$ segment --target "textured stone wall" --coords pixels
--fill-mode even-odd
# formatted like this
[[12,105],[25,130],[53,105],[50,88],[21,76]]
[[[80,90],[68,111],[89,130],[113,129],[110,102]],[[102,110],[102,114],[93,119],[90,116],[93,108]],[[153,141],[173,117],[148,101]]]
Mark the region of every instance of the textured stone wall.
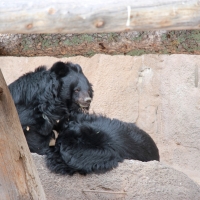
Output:
[[65,58],[61,59],[50,57],[35,57],[31,58],[15,57],[0,57],[0,66],[7,82],[10,83],[22,74],[44,64],[50,67],[56,60],[71,61],[81,65],[85,74],[93,85],[95,93],[91,108],[91,111],[99,112],[113,118],[117,118],[129,122],[136,122],[138,126],[148,132],[153,138],[157,144],[160,152],[161,163],[167,164],[185,173],[196,182],[200,184],[200,112],[200,88],[199,84],[200,66],[200,56],[190,55],[145,55],[139,57],[96,55],[90,58],[80,57]]

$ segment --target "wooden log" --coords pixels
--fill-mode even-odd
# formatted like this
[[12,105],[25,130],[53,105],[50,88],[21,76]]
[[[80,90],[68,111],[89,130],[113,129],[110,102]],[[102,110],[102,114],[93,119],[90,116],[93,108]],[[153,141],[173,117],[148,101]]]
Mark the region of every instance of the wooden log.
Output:
[[4,79],[0,70],[0,86],[1,90],[0,101],[0,199],[3,200],[44,200],[46,199],[43,188],[40,181],[37,171],[25,139],[14,103],[11,96]]
[[27,57],[38,56],[69,57],[79,55],[90,57],[96,54],[100,54],[100,53],[112,55],[125,55],[138,56],[144,54],[200,54],[200,30],[184,30],[180,31],[139,31],[141,32],[134,31],[114,33],[78,34],[0,34],[0,55],[7,56],[25,56]]
[[101,0],[57,0],[59,1],[38,0],[31,1],[23,0],[19,1],[11,0],[0,2],[0,33],[89,33],[116,32],[128,30],[156,30],[158,29],[173,30],[200,29],[199,23],[200,15],[200,4],[198,0],[148,0],[144,1],[138,0],[122,0],[124,1],[109,0],[105,1]]

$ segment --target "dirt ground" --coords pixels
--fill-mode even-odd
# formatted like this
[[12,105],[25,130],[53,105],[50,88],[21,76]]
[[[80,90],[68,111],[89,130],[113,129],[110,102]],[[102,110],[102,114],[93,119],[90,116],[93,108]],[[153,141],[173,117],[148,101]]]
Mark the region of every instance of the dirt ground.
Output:
[[26,72],[30,71],[41,65],[45,65],[50,68],[53,63],[59,60],[66,61],[70,61],[81,65],[85,74],[93,85],[94,91],[94,98],[91,107],[91,112],[102,113],[112,118],[117,118],[129,122],[134,122],[152,136],[158,146],[160,153],[161,162],[187,174],[191,179],[200,184],[200,90],[199,81],[200,69],[200,56],[188,55],[145,55],[137,57],[123,56],[96,55],[90,58],[79,57],[64,58],[60,59],[52,57],[35,57],[31,58],[21,57],[0,57],[0,67],[7,83],[10,83]]

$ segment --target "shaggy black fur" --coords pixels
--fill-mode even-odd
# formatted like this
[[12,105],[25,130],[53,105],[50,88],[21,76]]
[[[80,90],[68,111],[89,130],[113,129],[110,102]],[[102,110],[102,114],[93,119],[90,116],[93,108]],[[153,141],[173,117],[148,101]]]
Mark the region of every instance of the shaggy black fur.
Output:
[[91,85],[83,73],[81,68],[79,65],[70,63],[57,62],[48,70],[43,66],[38,68],[33,72],[27,73],[9,85],[9,88],[16,106],[22,127],[24,131],[30,150],[39,154],[44,154],[49,147],[49,142],[53,133],[52,130],[56,123],[63,118],[68,118],[70,110],[77,111],[81,108],[88,110],[93,96],[93,91]]
[[143,161],[159,160],[159,152],[157,146],[149,135],[132,123],[126,123],[116,119],[112,119],[99,115],[91,114],[72,114],[68,122],[62,120],[57,128],[59,135],[56,141],[56,145],[48,152],[46,157],[47,167],[53,172],[63,174],[69,174],[71,175],[77,172],[81,174],[98,173],[102,173],[117,167],[119,162],[121,162],[125,159],[131,159]]

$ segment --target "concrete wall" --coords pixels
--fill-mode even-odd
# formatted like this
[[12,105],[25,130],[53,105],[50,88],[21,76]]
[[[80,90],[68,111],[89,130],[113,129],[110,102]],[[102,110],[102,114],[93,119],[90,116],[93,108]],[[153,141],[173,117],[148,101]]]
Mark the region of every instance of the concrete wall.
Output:
[[24,73],[29,71],[40,65],[46,65],[49,67],[58,60],[75,62],[81,65],[85,74],[93,85],[94,89],[94,98],[92,103],[91,110],[96,112],[105,114],[110,117],[120,119],[129,122],[136,122],[139,127],[143,129],[151,135],[157,144],[160,151],[161,162],[169,165],[185,173],[196,182],[200,184],[200,94],[199,78],[200,72],[200,56],[184,55],[145,55],[140,57],[96,55],[91,58],[77,57],[59,59],[51,57],[37,57],[33,58],[15,57],[0,57],[0,67],[8,84]]

